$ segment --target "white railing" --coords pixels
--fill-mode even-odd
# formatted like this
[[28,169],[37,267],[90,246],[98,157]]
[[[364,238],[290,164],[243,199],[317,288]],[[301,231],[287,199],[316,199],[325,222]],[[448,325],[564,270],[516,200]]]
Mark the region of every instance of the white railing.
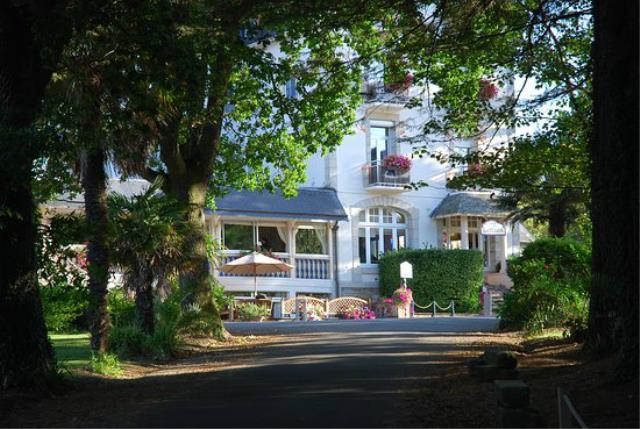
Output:
[[301,255],[299,254],[295,256],[295,273],[297,278],[304,279],[329,279],[329,256],[325,255]]
[[[296,254],[293,259],[295,262],[295,277],[301,279],[321,279],[323,280],[330,279],[330,272],[329,255]],[[244,255],[240,252],[228,252],[223,255],[220,262],[220,266],[239,258]],[[292,259],[289,253],[273,253],[272,257],[276,258],[286,263],[292,264]],[[292,274],[288,272],[282,272],[283,273],[261,274],[257,275],[260,277],[292,278]],[[252,277],[252,274],[234,274],[218,272],[219,276],[224,277]]]
[[[232,261],[238,259],[244,255],[240,252],[227,252],[222,258],[220,262],[220,266]],[[259,274],[256,276],[261,277],[268,277],[287,278],[291,275],[287,272],[278,272],[280,273]],[[289,254],[285,253],[273,253],[271,256],[282,261],[286,263],[290,263],[290,259]],[[253,277],[253,274],[239,274],[225,273],[218,271],[219,276],[224,277]]]

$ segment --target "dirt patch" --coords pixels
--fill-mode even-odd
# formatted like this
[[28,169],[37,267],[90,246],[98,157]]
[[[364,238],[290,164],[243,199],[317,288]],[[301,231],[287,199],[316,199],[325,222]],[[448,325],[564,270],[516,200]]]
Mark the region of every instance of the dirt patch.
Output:
[[426,427],[496,427],[497,419],[493,383],[479,381],[469,375],[464,364],[466,359],[479,356],[485,347],[498,347],[517,352],[521,377],[531,387],[531,406],[539,411],[548,427],[557,427],[557,388],[562,386],[588,427],[639,427],[638,399],[638,380],[622,383],[612,381],[615,362],[613,358],[596,361],[588,361],[582,353],[582,345],[563,338],[524,341],[521,337],[504,334],[496,334],[475,342],[476,350],[466,351],[459,354],[460,366],[444,367],[436,374],[429,372],[429,377],[416,382],[413,389],[419,394],[405,406],[407,425]]

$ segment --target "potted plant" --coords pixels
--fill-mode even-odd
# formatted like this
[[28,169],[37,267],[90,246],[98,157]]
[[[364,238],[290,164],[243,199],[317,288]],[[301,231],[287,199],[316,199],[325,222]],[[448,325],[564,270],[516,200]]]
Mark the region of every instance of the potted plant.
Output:
[[383,164],[385,168],[391,170],[395,171],[400,174],[404,174],[410,170],[412,165],[412,161],[411,158],[405,155],[389,155],[384,158]]
[[406,318],[410,317],[410,306],[412,301],[413,301],[411,289],[402,286],[397,289],[393,292],[392,298],[393,302],[397,309],[398,318]]

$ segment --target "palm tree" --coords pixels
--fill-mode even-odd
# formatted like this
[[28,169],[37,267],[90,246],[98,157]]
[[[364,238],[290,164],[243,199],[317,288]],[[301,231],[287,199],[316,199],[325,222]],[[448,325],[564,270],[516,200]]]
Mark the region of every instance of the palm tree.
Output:
[[108,204],[112,230],[110,247],[114,263],[124,269],[125,287],[135,292],[136,311],[144,331],[150,334],[154,332],[153,284],[163,280],[166,275],[179,269],[183,262],[187,259],[185,251],[193,235],[193,231],[186,219],[184,211],[178,202],[159,193],[161,182],[156,180],[144,194],[128,198],[120,194],[110,194]]

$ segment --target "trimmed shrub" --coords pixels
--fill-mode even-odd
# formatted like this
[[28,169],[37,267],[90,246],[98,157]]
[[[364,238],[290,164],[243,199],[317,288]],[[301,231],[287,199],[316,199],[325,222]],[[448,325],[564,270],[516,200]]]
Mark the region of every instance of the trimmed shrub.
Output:
[[407,284],[412,289],[414,300],[421,305],[426,305],[435,300],[441,305],[447,305],[451,300],[455,301],[456,309],[461,312],[470,312],[480,310],[479,296],[483,283],[483,261],[482,254],[475,250],[421,249],[403,249],[396,252],[387,252],[379,261],[379,274],[381,295],[388,297],[401,285],[399,264],[406,260],[413,265],[413,279],[408,279]]
[[238,318],[241,320],[258,320],[262,318],[266,318],[270,317],[270,310],[269,308],[252,303],[245,303],[237,305]]
[[562,327],[575,336],[579,336],[586,328],[588,311],[591,251],[585,244],[566,238],[544,238],[531,243],[523,252],[521,257],[511,259],[509,263],[509,274],[514,283],[512,290],[505,295],[503,304],[499,311],[502,329],[522,329],[531,333],[552,327]]

